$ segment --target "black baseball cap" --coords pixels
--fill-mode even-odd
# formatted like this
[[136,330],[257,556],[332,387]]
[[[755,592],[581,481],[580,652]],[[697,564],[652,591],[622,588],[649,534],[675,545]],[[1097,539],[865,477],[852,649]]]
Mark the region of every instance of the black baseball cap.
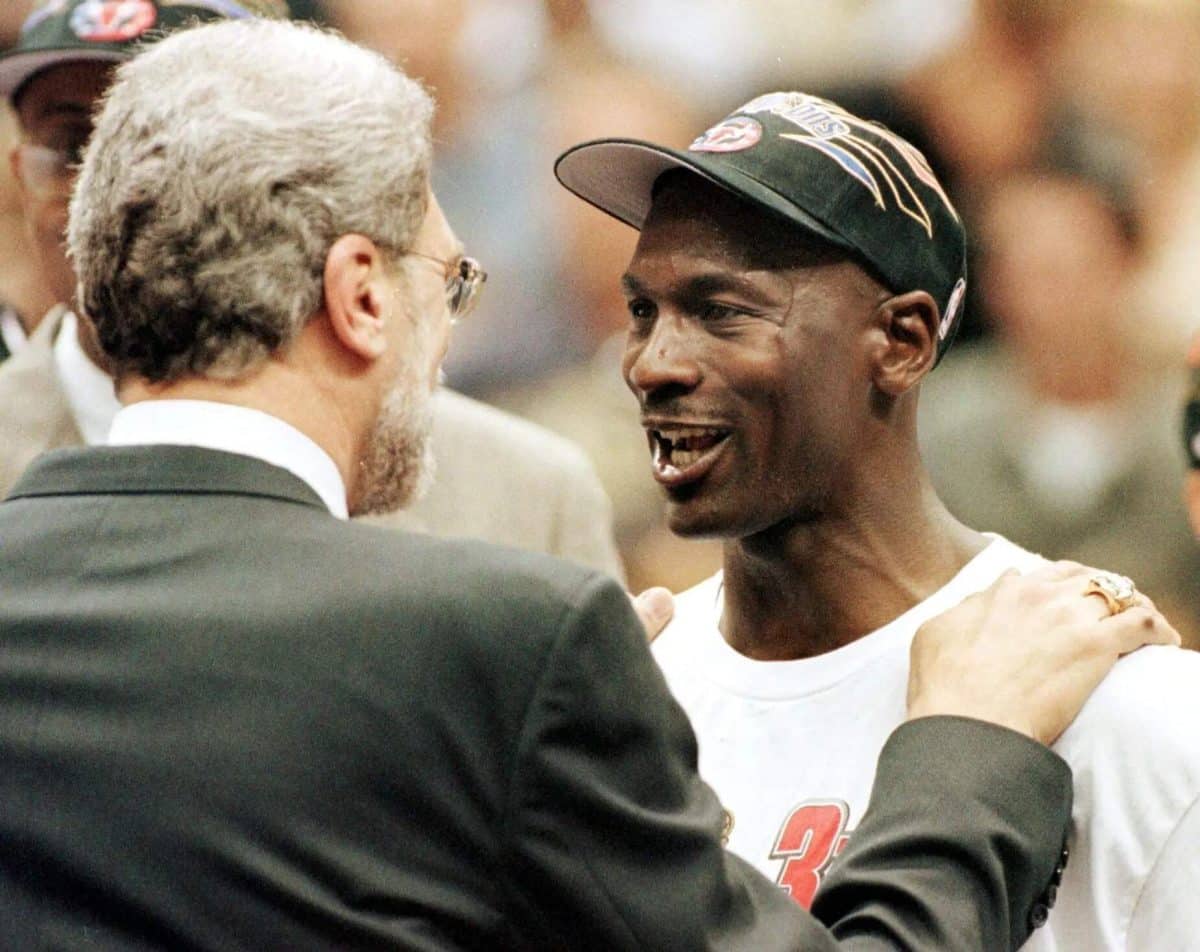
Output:
[[187,24],[214,19],[241,19],[259,16],[286,18],[289,11],[285,0],[115,0],[41,0],[25,20],[16,47],[0,57],[0,94],[14,102],[27,81],[42,70],[65,63],[84,61],[118,62],[129,58],[144,44]]
[[937,302],[941,313],[937,360],[941,359],[957,330],[966,288],[966,242],[962,221],[920,150],[882,125],[857,117],[832,102],[801,92],[774,92],[756,97],[695,139],[685,151],[638,140],[614,138],[585,142],[566,151],[556,160],[555,175],[568,190],[621,221],[640,230],[650,210],[655,182],[665,171],[687,169],[867,262],[896,294],[925,289]]

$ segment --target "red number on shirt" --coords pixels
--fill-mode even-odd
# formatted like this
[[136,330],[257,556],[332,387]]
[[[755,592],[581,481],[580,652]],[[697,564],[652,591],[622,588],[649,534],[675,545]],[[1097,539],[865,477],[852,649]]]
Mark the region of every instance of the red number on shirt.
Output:
[[805,908],[810,907],[824,871],[835,856],[841,852],[849,838],[844,832],[849,816],[848,805],[841,801],[804,802],[794,810],[783,824],[770,858],[785,860],[776,881],[793,899]]

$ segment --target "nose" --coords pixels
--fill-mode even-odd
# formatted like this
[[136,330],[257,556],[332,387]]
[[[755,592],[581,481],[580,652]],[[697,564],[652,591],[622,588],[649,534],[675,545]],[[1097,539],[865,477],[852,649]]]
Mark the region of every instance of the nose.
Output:
[[644,405],[657,399],[665,399],[694,390],[702,380],[702,369],[694,350],[694,343],[687,323],[682,319],[660,315],[649,334],[640,336],[630,333],[623,362],[623,367],[626,383]]

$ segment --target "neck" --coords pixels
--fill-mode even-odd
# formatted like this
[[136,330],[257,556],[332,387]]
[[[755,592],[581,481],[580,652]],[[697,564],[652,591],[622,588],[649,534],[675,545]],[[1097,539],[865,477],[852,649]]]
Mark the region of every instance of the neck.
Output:
[[320,390],[311,377],[277,360],[269,359],[265,365],[241,380],[229,381],[189,378],[169,383],[153,383],[140,379],[126,379],[118,386],[118,397],[126,405],[153,400],[201,400],[254,409],[270,415],[287,423],[311,439],[328,454],[335,464],[350,495],[352,505],[359,474],[357,464],[363,452],[362,438],[355,439],[354,434],[365,432],[365,428],[351,424],[345,408]]
[[885,466],[874,471],[872,486],[851,488],[852,503],[831,514],[726,543],[724,554],[724,610],[720,628],[727,641],[742,654],[761,660],[789,660],[813,656],[844,646],[881,627],[939,590],[986,544],[986,538],[955,521],[935,494],[913,449],[914,464],[905,478],[881,480],[877,474],[905,472]]

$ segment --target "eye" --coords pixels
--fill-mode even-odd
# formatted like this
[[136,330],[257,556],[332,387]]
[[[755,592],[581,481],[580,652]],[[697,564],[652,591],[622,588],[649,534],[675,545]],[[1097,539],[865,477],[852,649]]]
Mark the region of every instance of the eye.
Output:
[[629,301],[627,306],[631,317],[635,322],[641,323],[653,320],[656,315],[656,308],[652,302],[644,298],[637,298]]
[[747,315],[747,311],[732,305],[712,301],[703,303],[700,307],[698,317],[707,322],[715,322]]

